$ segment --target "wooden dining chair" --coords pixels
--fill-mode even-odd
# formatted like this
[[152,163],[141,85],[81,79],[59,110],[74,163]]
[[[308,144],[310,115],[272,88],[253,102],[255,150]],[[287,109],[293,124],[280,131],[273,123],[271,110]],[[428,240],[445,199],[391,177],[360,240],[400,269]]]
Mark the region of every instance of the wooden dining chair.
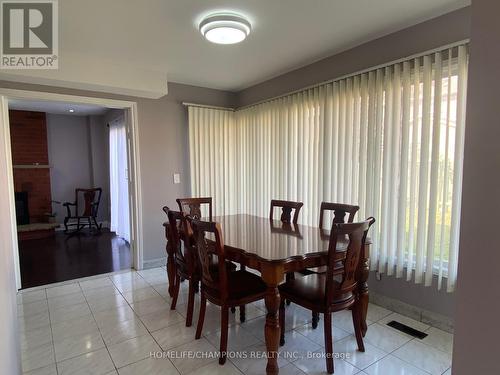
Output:
[[[303,204],[302,202],[298,202],[281,200],[271,200],[269,219],[274,221],[274,208],[281,208],[280,220],[284,225],[289,224],[297,224],[301,208],[302,208]],[[293,272],[291,272],[286,274],[286,279],[289,280],[295,277]],[[291,215],[293,210],[293,221]],[[290,303],[288,300],[287,302],[288,306]]]
[[[352,223],[354,219],[355,215],[359,209],[359,206],[344,204],[340,203],[322,202],[320,206],[319,227],[320,229],[324,229],[325,215],[326,211],[333,211],[333,218],[331,224],[326,228],[330,229],[332,224],[345,223],[346,214],[349,214],[347,218],[347,223]],[[314,273],[326,273],[326,267],[322,266],[318,267],[302,270],[298,272],[304,275],[308,275]],[[320,314],[313,312],[312,317],[312,325],[313,329],[317,328]]]
[[[296,224],[298,220],[299,214],[303,204],[302,202],[298,202],[279,200],[271,200],[270,212],[269,216],[270,220],[274,220],[274,211],[275,207],[282,209],[280,219],[284,223],[292,223]],[[293,216],[293,220],[291,215],[292,211],[294,211]]]
[[[346,223],[345,218],[346,214],[349,214],[347,220],[348,223],[352,223],[356,214],[359,210],[359,206],[338,203],[322,202],[320,206],[319,228],[324,228],[324,218],[326,211],[333,211],[334,215],[332,222],[332,224],[337,223]],[[328,229],[330,229],[332,225],[328,225]]]
[[[180,286],[182,280],[188,280],[189,285],[188,290],[188,301],[186,319],[186,326],[189,327],[192,325],[195,293],[198,289],[199,277],[199,272],[197,272],[195,250],[192,243],[192,236],[190,232],[189,224],[182,212],[170,210],[166,205],[163,209],[168,218],[168,237],[169,244],[174,250],[175,274],[175,279],[172,299],[171,304],[171,309],[175,310],[179,294]],[[184,245],[183,247],[181,241]]]
[[[240,312],[244,305],[264,298],[266,291],[266,285],[259,276],[244,270],[228,272],[221,229],[218,223],[193,220],[191,222],[197,246],[201,267],[201,300],[198,323],[195,337],[197,340],[201,337],[204,321],[207,300],[221,307],[221,330],[219,363],[224,365],[227,355],[228,331],[228,308],[240,306]],[[217,268],[210,267],[211,261],[213,257],[217,258]],[[212,241],[207,241],[206,234],[210,234]]]
[[[324,313],[324,331],[327,373],[334,373],[332,333],[332,313],[338,311],[351,308],[356,339],[359,351],[364,352],[364,347],[362,333],[362,311],[358,291],[358,266],[369,228],[375,222],[375,218],[370,218],[365,221],[357,223],[333,224],[329,241],[327,274],[313,274],[290,280],[279,286],[281,298],[279,313],[279,324],[281,329],[280,340],[280,346],[285,344],[285,299],[293,302],[316,313]],[[341,274],[336,274],[336,266],[341,258],[343,265]],[[342,247],[343,241],[347,246],[347,250],[337,251],[338,246]]]
[[209,220],[212,221],[212,197],[204,197],[202,198],[179,198],[176,200],[178,204],[180,211],[194,219],[202,219],[202,206],[208,206]]

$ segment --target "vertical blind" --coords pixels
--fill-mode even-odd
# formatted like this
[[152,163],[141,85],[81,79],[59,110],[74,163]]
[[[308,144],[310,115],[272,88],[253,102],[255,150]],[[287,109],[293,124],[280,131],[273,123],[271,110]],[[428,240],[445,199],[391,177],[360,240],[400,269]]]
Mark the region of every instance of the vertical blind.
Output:
[[358,220],[373,215],[378,222],[371,232],[372,242],[371,267],[383,273],[430,285],[435,274],[441,289],[443,277],[447,277],[447,291],[454,291],[457,269],[468,56],[466,44],[321,85],[243,109],[235,111],[189,106],[189,129],[192,195],[197,196],[213,196],[215,215],[242,213],[267,216],[271,199],[297,200],[305,203],[299,220],[306,225],[318,225],[319,207],[322,201],[359,204]]

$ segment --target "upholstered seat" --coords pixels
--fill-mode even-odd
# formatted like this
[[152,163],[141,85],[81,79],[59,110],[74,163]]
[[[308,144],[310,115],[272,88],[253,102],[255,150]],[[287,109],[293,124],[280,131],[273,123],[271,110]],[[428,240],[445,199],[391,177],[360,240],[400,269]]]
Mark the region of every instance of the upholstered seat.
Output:
[[[266,289],[266,285],[259,276],[244,270],[237,270],[239,271],[234,271],[227,274],[228,282],[228,300],[230,305],[233,300],[238,300],[238,305],[250,295],[253,300],[257,294],[264,296]],[[216,289],[212,289],[207,287],[206,292],[209,300],[215,300],[220,301],[220,290]],[[217,274],[213,273],[216,282],[218,279]]]
[[[291,297],[290,299],[300,299],[308,304],[308,308],[317,312],[324,312],[326,295],[325,289],[326,283],[326,274],[312,274],[305,276],[290,280],[280,286],[279,289],[282,296],[286,298]],[[332,302],[333,305],[343,305],[351,299],[355,299],[352,291],[344,293],[336,293]],[[332,284],[335,291],[339,290],[340,286],[340,282],[334,279]]]

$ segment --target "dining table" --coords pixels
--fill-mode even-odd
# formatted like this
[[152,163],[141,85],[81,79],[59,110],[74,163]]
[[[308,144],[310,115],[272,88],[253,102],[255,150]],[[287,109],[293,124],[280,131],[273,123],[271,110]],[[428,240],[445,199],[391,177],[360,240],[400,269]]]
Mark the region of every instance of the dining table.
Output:
[[[267,355],[266,374],[279,374],[278,355],[280,332],[278,315],[280,303],[279,285],[284,282],[286,274],[300,271],[309,268],[321,267],[327,265],[330,234],[330,230],[317,227],[290,223],[284,223],[280,221],[247,214],[234,214],[236,215],[216,216],[212,220],[221,224],[225,255],[226,259],[259,272],[267,287],[265,296],[266,316],[264,333]],[[369,295],[367,281],[369,273],[369,257],[370,243],[368,239],[362,251],[358,268],[358,293],[362,308],[362,331],[364,336],[367,330],[366,319]],[[169,293],[173,293],[175,269],[174,251],[167,246],[167,271],[169,282]],[[338,241],[335,257],[337,261],[341,262],[347,252],[348,238]]]

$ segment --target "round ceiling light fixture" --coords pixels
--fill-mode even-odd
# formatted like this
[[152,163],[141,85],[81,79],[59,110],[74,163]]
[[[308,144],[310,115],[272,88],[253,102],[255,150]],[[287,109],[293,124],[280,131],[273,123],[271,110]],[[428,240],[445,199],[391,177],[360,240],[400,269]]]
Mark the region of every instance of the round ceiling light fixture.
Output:
[[251,25],[249,21],[243,17],[235,14],[226,13],[226,14],[217,13],[204,18],[199,25],[199,29],[202,35],[210,42],[220,44],[234,44],[243,41],[249,34],[251,30]]

